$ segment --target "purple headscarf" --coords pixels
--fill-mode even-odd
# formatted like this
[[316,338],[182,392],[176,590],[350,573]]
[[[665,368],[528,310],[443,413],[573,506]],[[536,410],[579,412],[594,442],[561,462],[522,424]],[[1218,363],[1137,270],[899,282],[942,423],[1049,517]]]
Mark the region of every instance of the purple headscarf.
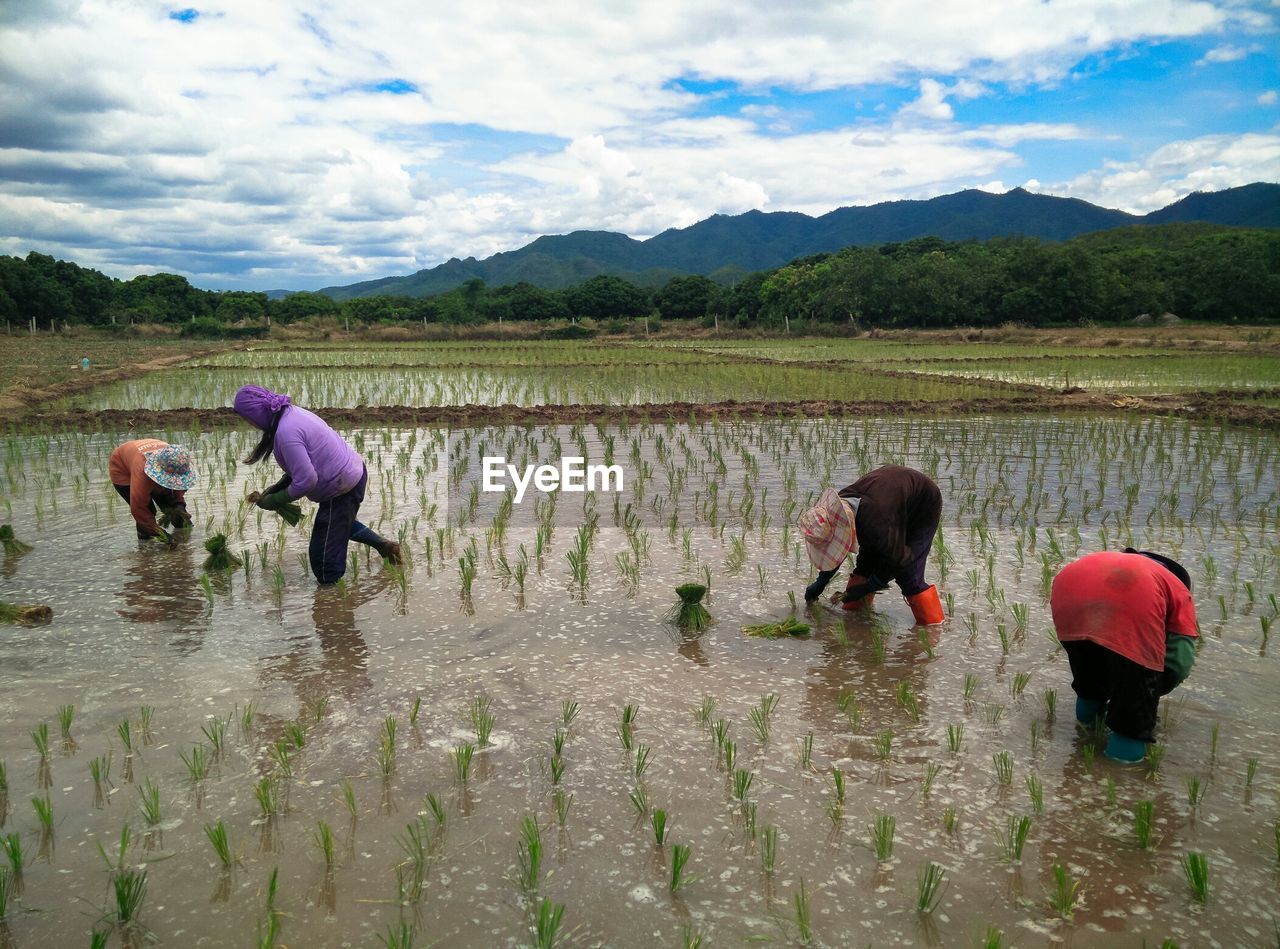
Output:
[[236,413],[260,429],[267,430],[274,416],[292,403],[288,395],[280,394],[256,385],[247,385],[238,390],[233,401],[233,408]]

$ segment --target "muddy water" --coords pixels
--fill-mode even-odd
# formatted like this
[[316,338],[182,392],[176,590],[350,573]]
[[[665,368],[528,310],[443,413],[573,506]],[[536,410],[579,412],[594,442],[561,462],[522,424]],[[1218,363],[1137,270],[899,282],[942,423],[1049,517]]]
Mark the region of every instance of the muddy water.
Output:
[[[448,945],[527,945],[536,898],[565,905],[561,936],[569,945],[678,945],[687,926],[715,945],[799,938],[793,901],[802,884],[811,901],[813,941],[827,945],[969,945],[994,925],[1015,945],[1260,944],[1272,938],[1280,752],[1276,657],[1262,648],[1261,625],[1277,587],[1277,438],[1251,431],[1213,432],[1182,423],[1028,419],[967,419],[520,430],[348,432],[370,463],[367,521],[411,526],[413,562],[402,584],[363,554],[342,589],[317,590],[302,562],[306,530],[282,531],[236,501],[262,480],[229,463],[248,449],[244,436],[170,434],[198,451],[206,481],[192,496],[197,536],[174,551],[138,547],[125,510],[102,482],[112,435],[5,441],[5,516],[35,551],[3,562],[0,596],[54,605],[54,625],[0,635],[0,748],[9,788],[2,832],[18,834],[29,857],[4,932],[11,946],[79,944],[106,921],[110,880],[97,844],[113,856],[125,822],[135,834],[126,862],[148,870],[140,924],[164,945],[246,945],[267,921],[267,877],[276,868],[282,944],[367,945],[403,920],[416,926],[420,941]],[[1179,555],[1194,574],[1204,645],[1190,681],[1166,700],[1159,774],[1090,759],[1072,721],[1069,670],[1052,643],[1040,561],[1129,540]],[[872,616],[847,617],[819,608],[812,638],[774,642],[742,636],[742,625],[788,614],[787,595],[809,580],[786,515],[826,479],[840,485],[868,466],[893,460],[935,471],[945,498],[946,579],[936,551],[929,573],[953,599],[953,619],[921,640],[900,597],[881,594]],[[451,490],[446,473],[488,444],[539,457],[580,444],[600,458],[607,440],[632,480],[615,522],[612,497],[601,496],[587,591],[573,590],[566,555],[585,516],[582,495],[561,497],[541,571],[532,556],[524,595],[500,578],[485,535],[498,502],[485,494],[439,555],[434,527],[465,519],[470,474]],[[756,829],[778,828],[777,868],[768,874],[710,732],[692,714],[705,695],[714,698],[750,783]],[[714,626],[700,637],[680,636],[666,620],[676,584],[701,577],[710,569]],[[234,549],[254,549],[250,567],[201,588],[202,537],[226,528]],[[484,694],[497,721],[466,782],[457,780],[450,750],[475,738],[466,708]],[[230,718],[224,752],[207,779],[193,785],[181,760],[215,718]],[[1004,860],[996,836],[1011,815],[1033,815],[1026,776],[1040,779],[1045,798],[1019,862]],[[517,883],[520,820],[537,816],[545,852],[535,897]],[[562,789],[574,797],[562,829],[554,812],[551,742],[567,699],[581,705],[564,743]],[[628,500],[651,542],[636,588],[622,580],[614,557],[631,549],[624,526]],[[1081,902],[1067,923],[1045,901],[1055,863],[1081,882]],[[1209,855],[1213,887],[1206,906],[1193,901],[1178,860],[1189,850]],[[946,869],[945,891],[931,916],[916,913],[916,877],[928,860]],[[535,546],[536,517],[522,509],[505,528],[508,563]],[[422,821],[428,855],[420,894],[412,894],[406,825]],[[663,848],[627,797],[639,785],[670,822]],[[286,777],[267,752],[293,722],[306,734]],[[877,813],[896,817],[893,857],[878,863],[868,836]],[[222,872],[202,828],[223,819],[239,861]],[[1131,828],[1134,803],[1155,801],[1153,848],[1139,850]],[[288,807],[264,821],[253,787],[275,773]],[[385,780],[375,757],[387,715],[397,719],[395,769]],[[461,597],[457,560],[474,538],[480,567],[470,602]],[[162,822],[149,832],[138,802],[147,778],[161,789]],[[690,844],[692,882],[671,893],[672,844]],[[766,693],[778,696],[766,742],[753,733],[748,712]],[[111,750],[113,783],[96,795],[88,761]],[[331,871],[314,840],[318,820],[333,828],[337,850]],[[616,727],[624,704],[640,706],[628,755]],[[49,794],[54,830],[42,836],[30,798]],[[71,746],[59,742],[56,708],[75,704]],[[999,784],[991,756],[1007,749],[1014,759],[1012,784]],[[29,734],[48,721],[52,748],[45,769]],[[423,811],[424,794],[437,793],[448,817],[442,830]],[[947,751],[946,725],[964,724],[960,753]],[[127,756],[116,726],[129,719],[137,750]],[[918,698],[918,722],[897,700],[906,687]],[[832,767],[847,776],[844,806],[837,806]],[[647,770],[636,780],[634,747],[651,749]],[[1208,789],[1198,807],[1188,804],[1187,778]],[[347,779],[358,803],[354,821],[341,798]],[[1028,605],[1027,629],[1016,629],[1013,603]],[[811,767],[800,767],[800,746],[813,734]],[[889,757],[880,759],[875,738],[892,730]],[[927,796],[921,782],[929,762],[940,767]],[[1057,715],[1046,715],[1044,690],[1056,690]],[[634,477],[644,464],[652,471],[639,497]],[[148,735],[141,734],[142,705],[153,708]],[[1012,694],[1018,672],[1031,674],[1020,697]],[[713,524],[706,485],[719,484]]]

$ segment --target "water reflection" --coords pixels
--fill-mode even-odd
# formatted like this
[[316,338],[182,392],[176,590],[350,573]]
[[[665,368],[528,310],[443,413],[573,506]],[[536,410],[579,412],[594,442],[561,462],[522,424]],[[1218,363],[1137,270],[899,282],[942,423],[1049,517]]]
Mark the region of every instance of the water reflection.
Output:
[[176,547],[168,550],[157,544],[141,545],[122,556],[126,580],[116,596],[121,603],[117,608],[117,615],[129,622],[141,624],[168,623],[179,633],[169,644],[181,656],[193,655],[201,646],[207,623],[207,603],[200,589],[194,551],[190,540],[180,540]]

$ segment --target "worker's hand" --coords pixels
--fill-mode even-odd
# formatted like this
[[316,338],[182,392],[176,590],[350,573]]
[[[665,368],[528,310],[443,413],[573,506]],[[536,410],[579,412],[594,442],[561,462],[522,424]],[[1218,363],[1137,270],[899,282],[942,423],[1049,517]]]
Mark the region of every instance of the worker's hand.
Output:
[[836,570],[819,572],[817,579],[806,587],[804,595],[806,602],[814,602],[819,598],[836,572]]
[[275,512],[291,501],[286,490],[282,489],[272,493],[260,495],[255,502],[257,506],[263,509]]
[[859,577],[855,575],[850,578],[850,584],[844,592],[841,598],[841,603],[848,604],[858,602],[868,595],[887,589],[888,584],[873,575],[865,577]]

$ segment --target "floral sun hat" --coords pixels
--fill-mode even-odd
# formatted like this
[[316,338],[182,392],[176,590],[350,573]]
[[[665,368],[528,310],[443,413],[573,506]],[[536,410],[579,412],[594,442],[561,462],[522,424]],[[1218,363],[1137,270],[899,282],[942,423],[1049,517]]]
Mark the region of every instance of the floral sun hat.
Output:
[[857,546],[856,530],[853,510],[833,489],[827,488],[820,496],[816,505],[802,513],[799,518],[799,526],[804,538],[809,558],[816,569],[823,571],[836,569]]
[[185,447],[170,445],[145,453],[144,472],[150,479],[163,487],[177,491],[188,491],[195,485],[197,478],[190,453]]

